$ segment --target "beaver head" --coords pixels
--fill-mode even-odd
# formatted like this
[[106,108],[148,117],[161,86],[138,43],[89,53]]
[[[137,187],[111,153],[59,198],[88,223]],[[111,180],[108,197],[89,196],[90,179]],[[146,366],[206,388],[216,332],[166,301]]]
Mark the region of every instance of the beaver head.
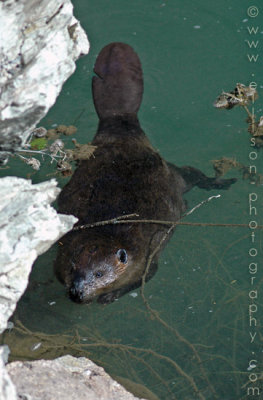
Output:
[[73,234],[66,235],[62,240],[57,259],[55,263],[55,272],[58,279],[66,285],[70,299],[78,303],[89,303],[96,297],[101,297],[133,283],[138,281],[142,275],[145,262],[141,249],[137,246],[120,237],[112,237],[101,235],[97,237],[89,234],[91,232],[77,232]]
[[121,276],[125,271],[131,262],[130,257],[125,249],[118,249],[116,248],[106,252],[102,247],[94,246],[89,246],[84,248],[79,257],[78,263],[72,263],[72,273],[70,281],[68,283],[69,291],[69,295],[72,300],[79,303],[85,302],[86,303],[91,301],[95,297],[109,291],[116,285],[116,281],[120,281]]

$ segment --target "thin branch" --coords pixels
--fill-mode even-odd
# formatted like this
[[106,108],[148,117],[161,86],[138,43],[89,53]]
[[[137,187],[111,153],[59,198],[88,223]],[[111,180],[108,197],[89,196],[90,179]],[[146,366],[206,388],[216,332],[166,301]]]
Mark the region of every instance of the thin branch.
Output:
[[221,196],[219,193],[218,195],[212,196],[207,199],[202,201],[194,207],[188,212],[182,215],[183,216],[179,219],[181,219],[191,214],[197,209],[201,206],[216,198],[222,197]]
[[212,200],[213,199],[221,197],[221,195],[214,195],[216,196],[212,196],[207,199],[202,201],[191,209],[190,211],[185,214],[184,213],[178,221],[153,220],[144,219],[140,219],[130,220],[126,218],[137,217],[139,217],[139,214],[135,213],[121,216],[108,220],[103,221],[99,221],[91,224],[86,224],[74,227],[72,231],[77,231],[82,229],[86,229],[109,224],[113,224],[134,223],[148,223],[165,225],[174,227],[178,224],[180,220],[189,215],[193,213],[196,209]]
[[[118,217],[110,220],[106,220],[97,222],[90,224],[86,224],[74,227],[72,230],[74,231],[78,231],[83,229],[87,229],[99,226],[102,226],[110,224],[128,224],[137,223],[154,224],[166,226],[171,226],[175,227],[177,225],[193,226],[210,227],[234,227],[249,228],[249,224],[241,224],[219,223],[204,223],[192,222],[172,221],[158,220],[136,219],[124,219],[125,215],[121,217]],[[133,216],[140,216],[137,214],[126,215],[126,218]],[[263,225],[259,225],[254,229],[262,229]],[[189,215],[188,213],[183,216]]]
[[[96,223],[82,225],[74,227],[72,230],[75,231],[91,228],[104,225],[111,224],[125,223],[127,222],[126,219],[128,218],[135,217],[139,217],[139,215],[135,213],[131,214],[129,214],[121,216],[108,220],[95,222]],[[139,220],[130,220],[133,222],[137,222]]]
[[[140,290],[141,296],[143,301],[146,308],[154,318],[160,322],[165,328],[171,331],[176,335],[177,339],[183,343],[190,348],[193,352],[198,362],[204,378],[214,395],[216,395],[215,390],[209,381],[203,366],[203,363],[194,345],[181,335],[178,330],[168,325],[159,315],[158,311],[152,308],[149,303],[144,294],[144,289],[147,275],[153,260],[157,252],[161,249],[162,245],[167,239],[175,226],[173,224],[165,233],[157,246],[154,250],[150,255],[147,261],[147,264],[142,278],[142,282]],[[194,379],[191,383],[200,398],[204,399],[203,395],[199,392],[195,384]],[[188,375],[184,371],[180,371],[181,375]],[[191,210],[193,212],[198,206]]]
[[63,158],[63,156],[57,156],[59,155],[53,156],[50,154],[46,152],[44,152],[40,150],[18,150],[17,153],[18,156],[20,152],[24,153],[28,153],[39,154],[46,156],[48,156],[53,160],[51,161],[56,161],[57,158]]

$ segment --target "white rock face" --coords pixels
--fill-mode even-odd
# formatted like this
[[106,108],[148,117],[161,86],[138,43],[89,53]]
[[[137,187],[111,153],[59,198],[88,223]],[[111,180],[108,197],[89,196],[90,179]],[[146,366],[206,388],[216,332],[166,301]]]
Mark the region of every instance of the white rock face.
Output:
[[17,400],[17,396],[15,387],[8,374],[5,368],[5,360],[6,356],[5,354],[6,350],[5,346],[1,346],[3,347],[0,347],[0,399],[7,400]]
[[50,205],[56,198],[61,189],[56,187],[57,183],[54,179],[43,183],[32,185],[31,181],[15,177],[5,177],[0,180],[0,191],[1,195],[0,202],[0,333],[6,328],[8,319],[12,314],[15,308],[17,302],[25,290],[28,282],[28,277],[33,263],[38,256],[50,248],[53,243],[70,230],[77,220],[75,217],[58,214]]
[[89,50],[89,43],[85,33],[73,15],[73,7],[70,0],[64,0],[60,2],[56,0],[7,0],[0,2],[0,107],[0,150],[15,150],[23,145],[31,131],[54,103],[65,81],[75,71],[75,60],[81,55],[87,54]]
[[18,395],[33,400],[88,400],[140,400],[128,392],[118,383],[111,378],[103,369],[84,357],[76,358],[68,355],[54,360],[42,360],[30,362],[13,362],[7,365],[7,369],[13,382],[15,382]]

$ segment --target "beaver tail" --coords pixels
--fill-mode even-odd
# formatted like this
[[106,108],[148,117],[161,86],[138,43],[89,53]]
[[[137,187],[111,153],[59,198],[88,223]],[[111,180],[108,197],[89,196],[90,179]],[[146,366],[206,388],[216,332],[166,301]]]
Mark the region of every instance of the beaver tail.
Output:
[[136,115],[139,109],[141,103],[143,91],[143,76],[141,64],[139,58],[133,49],[129,45],[122,43],[116,42],[109,44],[102,49],[98,56],[94,68],[94,72],[98,75],[93,77],[92,84],[93,99],[97,114],[101,120],[111,117],[117,116]]

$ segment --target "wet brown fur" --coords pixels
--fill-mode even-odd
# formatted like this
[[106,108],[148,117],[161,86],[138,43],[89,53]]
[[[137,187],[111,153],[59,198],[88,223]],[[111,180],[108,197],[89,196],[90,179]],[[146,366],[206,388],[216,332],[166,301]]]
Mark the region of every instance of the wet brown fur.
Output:
[[[96,148],[93,158],[81,161],[69,183],[65,186],[59,197],[59,212],[67,214],[73,214],[79,219],[78,226],[134,213],[139,214],[139,219],[155,219],[177,221],[186,207],[182,195],[194,185],[198,185],[207,189],[211,187],[226,188],[233,182],[209,178],[196,169],[190,167],[180,168],[168,164],[151,145],[141,128],[136,114],[140,106],[143,89],[142,71],[139,59],[131,47],[122,43],[112,43],[104,48],[98,57],[94,69],[98,76],[93,79],[93,94],[95,106],[100,119],[98,129],[92,143]],[[89,302],[99,295],[98,301],[105,303],[110,302],[140,285],[149,256],[167,230],[163,226],[151,224],[112,224],[70,233],[64,236],[55,265],[55,274],[66,285],[73,300],[79,302]],[[157,270],[158,253],[152,263],[147,279],[151,278]],[[119,249],[125,249],[127,256],[127,262],[122,262],[118,254]]]

